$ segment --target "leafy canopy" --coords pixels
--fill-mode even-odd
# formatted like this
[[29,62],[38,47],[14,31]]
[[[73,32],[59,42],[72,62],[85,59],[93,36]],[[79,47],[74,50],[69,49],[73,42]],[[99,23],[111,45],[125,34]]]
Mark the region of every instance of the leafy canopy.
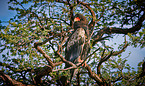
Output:
[[[67,63],[64,58],[65,56],[65,44],[68,38],[72,33],[73,29],[73,17],[76,13],[80,13],[84,15],[88,19],[90,32],[92,32],[91,40],[91,51],[86,62],[89,65],[86,67],[78,67],[79,71],[78,83],[74,79],[71,84],[78,85],[94,85],[94,83],[101,85],[133,85],[144,84],[144,79],[138,77],[141,72],[141,67],[138,68],[138,71],[134,71],[126,62],[127,55],[124,59],[121,55],[129,44],[135,47],[139,46],[144,49],[145,43],[145,21],[144,23],[145,15],[145,2],[142,0],[130,0],[128,1],[124,0],[120,1],[114,0],[85,0],[81,1],[77,0],[72,1],[66,0],[29,0],[10,0],[8,3],[10,4],[9,9],[18,12],[15,16],[9,20],[7,26],[0,25],[0,41],[0,50],[2,57],[1,63],[1,68],[2,74],[4,73],[10,76],[10,78],[14,79],[22,84],[41,85],[60,84],[59,81],[64,82],[69,81],[69,77],[65,81],[61,81],[63,75],[68,77],[69,70],[64,70],[64,63]],[[117,35],[125,37],[121,45],[116,43],[112,46],[106,44],[106,41],[109,41]],[[118,45],[118,49],[116,52],[114,45]],[[2,84],[5,85],[5,80],[3,80]],[[140,67],[143,62],[139,63]],[[129,39],[125,39],[127,35]]]

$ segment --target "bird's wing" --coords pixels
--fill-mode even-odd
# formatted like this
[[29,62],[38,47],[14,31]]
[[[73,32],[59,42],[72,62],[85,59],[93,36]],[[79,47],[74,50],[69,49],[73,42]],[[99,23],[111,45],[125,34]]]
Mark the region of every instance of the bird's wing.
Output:
[[80,55],[82,53],[82,49],[84,45],[85,39],[85,30],[82,28],[77,28],[75,32],[74,30],[74,32],[70,37],[67,43],[66,50],[66,57],[65,58],[70,61],[75,63],[77,59]]
[[90,51],[90,41],[87,41],[84,46],[81,57],[81,58],[79,59],[84,60],[86,59],[88,54]]

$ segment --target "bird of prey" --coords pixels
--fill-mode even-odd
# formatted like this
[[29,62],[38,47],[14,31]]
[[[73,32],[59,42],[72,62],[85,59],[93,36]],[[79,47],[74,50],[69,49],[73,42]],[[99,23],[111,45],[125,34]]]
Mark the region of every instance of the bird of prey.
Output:
[[[90,33],[89,35],[88,23],[87,19],[81,14],[76,14],[74,18],[74,31],[70,36],[66,44],[65,57],[65,59],[74,63],[75,64],[83,62],[84,58],[85,60],[90,50],[90,36],[89,38]],[[70,71],[71,75],[71,80],[75,74],[75,73],[77,69],[73,70],[75,69],[71,69]],[[70,67],[70,65],[68,64],[66,64],[66,68]]]

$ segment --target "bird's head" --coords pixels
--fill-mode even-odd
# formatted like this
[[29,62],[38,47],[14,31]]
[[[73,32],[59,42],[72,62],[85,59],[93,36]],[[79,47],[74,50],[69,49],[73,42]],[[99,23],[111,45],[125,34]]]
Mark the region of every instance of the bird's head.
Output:
[[88,24],[88,22],[86,18],[84,18],[86,17],[81,14],[76,14],[74,20],[74,22],[81,22],[83,24]]

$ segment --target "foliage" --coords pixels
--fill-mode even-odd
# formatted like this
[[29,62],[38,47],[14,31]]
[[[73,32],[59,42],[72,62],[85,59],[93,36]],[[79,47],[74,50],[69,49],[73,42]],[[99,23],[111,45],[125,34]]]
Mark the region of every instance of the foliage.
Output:
[[[11,0],[7,3],[14,5],[9,6],[9,10],[12,10],[18,12],[15,16],[8,21],[10,23],[6,26],[0,25],[0,41],[0,52],[2,55],[3,60],[0,62],[1,68],[1,75],[7,74],[13,79],[19,82],[24,84],[35,85],[57,85],[61,83],[62,76],[66,76],[69,82],[69,70],[64,70],[64,63],[68,63],[62,58],[65,57],[65,44],[69,36],[73,30],[73,17],[76,13],[80,13],[86,16],[90,22],[90,28],[93,32],[91,39],[91,51],[88,58],[86,62],[89,65],[86,67],[78,67],[80,71],[78,73],[79,78],[78,81],[73,80],[71,84],[78,85],[94,85],[94,83],[100,85],[125,85],[140,85],[144,84],[144,77],[139,77],[139,75],[142,71],[141,69],[141,65],[139,65],[139,71],[134,71],[126,62],[127,60],[121,56],[121,52],[125,52],[126,47],[130,44],[137,48],[138,44],[143,49],[145,45],[145,6],[145,2],[142,0],[117,1],[115,0],[83,0],[82,2],[78,0],[71,1],[55,0],[22,0],[22,2],[15,0]],[[114,46],[106,45],[106,40],[110,40],[117,34],[123,34],[129,37],[129,40],[125,38],[123,44],[117,44],[119,49],[115,52]],[[8,84],[4,82],[6,81],[1,81],[3,85]],[[91,25],[94,25],[93,28]],[[139,63],[142,64],[143,62]]]

